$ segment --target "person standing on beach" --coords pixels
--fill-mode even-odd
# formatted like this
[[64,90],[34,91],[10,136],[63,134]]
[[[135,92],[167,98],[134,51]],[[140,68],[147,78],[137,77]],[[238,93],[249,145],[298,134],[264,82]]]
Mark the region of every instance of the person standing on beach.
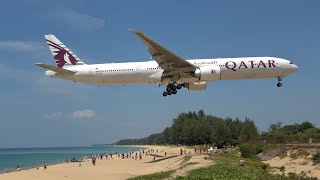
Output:
[[20,171],[20,165],[18,165],[16,169],[18,171]]
[[48,169],[47,168],[47,165],[45,161],[44,163],[44,170]]
[[96,163],[96,159],[93,155],[92,159],[92,163],[94,167]]

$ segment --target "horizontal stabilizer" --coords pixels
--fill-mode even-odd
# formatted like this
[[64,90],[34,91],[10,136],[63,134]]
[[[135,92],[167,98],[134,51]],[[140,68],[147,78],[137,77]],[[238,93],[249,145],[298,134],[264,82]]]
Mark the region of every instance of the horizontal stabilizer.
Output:
[[74,75],[75,73],[75,72],[65,69],[54,66],[49,65],[40,63],[36,63],[35,65],[39,66],[39,67],[53,71],[57,73],[63,74]]

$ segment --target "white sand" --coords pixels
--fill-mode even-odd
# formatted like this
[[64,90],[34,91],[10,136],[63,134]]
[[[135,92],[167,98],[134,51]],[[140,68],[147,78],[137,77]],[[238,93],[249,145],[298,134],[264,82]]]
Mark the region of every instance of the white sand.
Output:
[[[95,180],[116,179],[126,179],[130,177],[164,171],[178,169],[181,165],[184,155],[180,156],[180,147],[151,146],[144,146],[145,148],[154,149],[158,149],[158,155],[164,156],[164,153],[167,152],[167,156],[172,156],[179,155],[179,156],[161,161],[152,163],[146,163],[152,161],[153,161],[153,156],[143,156],[142,160],[126,159],[122,159],[115,155],[114,155],[112,160],[97,160],[96,166],[92,165],[91,161],[87,161],[82,163],[80,168],[78,163],[61,164],[49,166],[45,171],[42,166],[39,170],[35,169],[24,170],[22,171],[9,173],[0,175],[0,180],[46,180],[58,180],[62,179],[75,180],[90,180],[91,177]],[[192,161],[196,161],[200,164],[203,162],[209,164],[202,158],[196,158]],[[192,150],[187,150],[187,153],[192,152]],[[196,165],[201,167],[206,165]]]
[[[311,158],[313,156],[309,156],[306,158],[301,157],[299,158],[294,159],[289,157],[290,153],[292,152],[289,152],[289,155],[286,157],[281,159],[280,157],[276,157],[272,159],[267,161],[263,161],[264,163],[268,163],[271,167],[279,167],[284,166],[285,168],[285,174],[288,174],[289,172],[293,172],[299,175],[302,172],[304,172],[307,176],[312,177],[316,177],[320,178],[320,165],[313,165],[313,161],[312,163]],[[275,173],[281,173],[280,171],[276,171]]]

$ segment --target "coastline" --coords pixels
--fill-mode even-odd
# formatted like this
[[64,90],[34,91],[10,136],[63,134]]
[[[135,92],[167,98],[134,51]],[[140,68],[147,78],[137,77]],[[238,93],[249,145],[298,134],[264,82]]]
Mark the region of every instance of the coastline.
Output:
[[[140,145],[130,146],[131,147],[139,147],[142,155],[145,150],[145,155],[142,156],[142,159],[137,158],[137,161],[133,155],[131,158],[124,158],[113,155],[113,159],[108,159],[97,160],[96,166],[93,166],[91,160],[88,159],[81,163],[81,167],[78,163],[68,163],[49,165],[46,171],[43,167],[38,169],[34,168],[18,171],[8,173],[0,174],[0,180],[4,179],[19,180],[21,179],[26,180],[30,180],[45,179],[49,180],[62,179],[64,178],[82,180],[88,179],[93,177],[97,180],[102,179],[125,179],[136,176],[177,169],[181,166],[181,162],[185,155],[180,156],[180,147]],[[192,153],[192,149],[186,149],[187,153]],[[154,153],[146,154],[147,151],[151,151],[152,148]],[[154,161],[154,156],[150,154],[156,154],[156,161]],[[200,161],[204,159],[199,154]],[[135,151],[133,154],[138,154],[139,151]]]
[[[73,152],[67,153],[64,152],[63,155],[56,157],[58,159],[47,159],[45,158],[41,160],[37,159],[33,159],[31,163],[29,158],[29,162],[25,160],[25,158],[26,157],[22,157],[23,160],[16,163],[18,165],[20,165],[20,171],[24,171],[32,169],[43,168],[44,165],[43,162],[46,162],[47,167],[55,165],[63,164],[67,163],[65,162],[68,158],[70,160],[74,158],[77,160],[79,160],[85,157],[84,161],[89,160],[89,156],[92,155],[97,155],[106,154],[110,155],[111,153],[114,154],[117,152],[127,152],[126,150],[124,151],[120,149],[121,150],[113,150],[105,149],[107,150],[102,153],[103,152],[94,152],[94,149],[92,152],[88,153],[78,153],[78,154]],[[78,146],[80,147],[48,147],[26,148],[3,148],[6,149],[12,149],[16,151],[16,150],[37,149],[35,153],[37,153],[37,151],[41,150],[41,154],[43,153],[43,149],[54,149],[55,152],[47,152],[48,154],[55,153],[57,148],[63,148],[64,150],[70,148],[90,148],[94,146],[82,146],[84,147]],[[0,169],[0,175],[10,173],[17,172],[16,167],[16,166],[9,165],[7,166],[2,166]],[[115,147],[124,148],[133,148],[136,150],[144,149],[142,148],[144,147],[124,145],[126,146],[118,145],[105,145],[97,147],[100,148],[110,148],[108,147],[117,148]],[[78,162],[73,162],[69,161],[68,163],[76,163]],[[27,151],[28,152],[24,154],[28,154],[31,152]],[[7,154],[11,154],[11,151],[10,153]]]

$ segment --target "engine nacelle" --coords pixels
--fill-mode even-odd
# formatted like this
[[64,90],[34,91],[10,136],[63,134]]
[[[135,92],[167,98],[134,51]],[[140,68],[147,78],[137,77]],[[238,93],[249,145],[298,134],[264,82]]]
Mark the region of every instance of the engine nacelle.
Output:
[[209,66],[202,66],[197,69],[194,74],[195,77],[199,78],[200,81],[215,81],[220,80],[221,75],[220,72],[220,67],[215,65],[211,65]]
[[184,87],[187,88],[189,89],[187,90],[200,91],[206,90],[207,82],[203,81],[205,82],[196,82],[188,83],[184,83]]

